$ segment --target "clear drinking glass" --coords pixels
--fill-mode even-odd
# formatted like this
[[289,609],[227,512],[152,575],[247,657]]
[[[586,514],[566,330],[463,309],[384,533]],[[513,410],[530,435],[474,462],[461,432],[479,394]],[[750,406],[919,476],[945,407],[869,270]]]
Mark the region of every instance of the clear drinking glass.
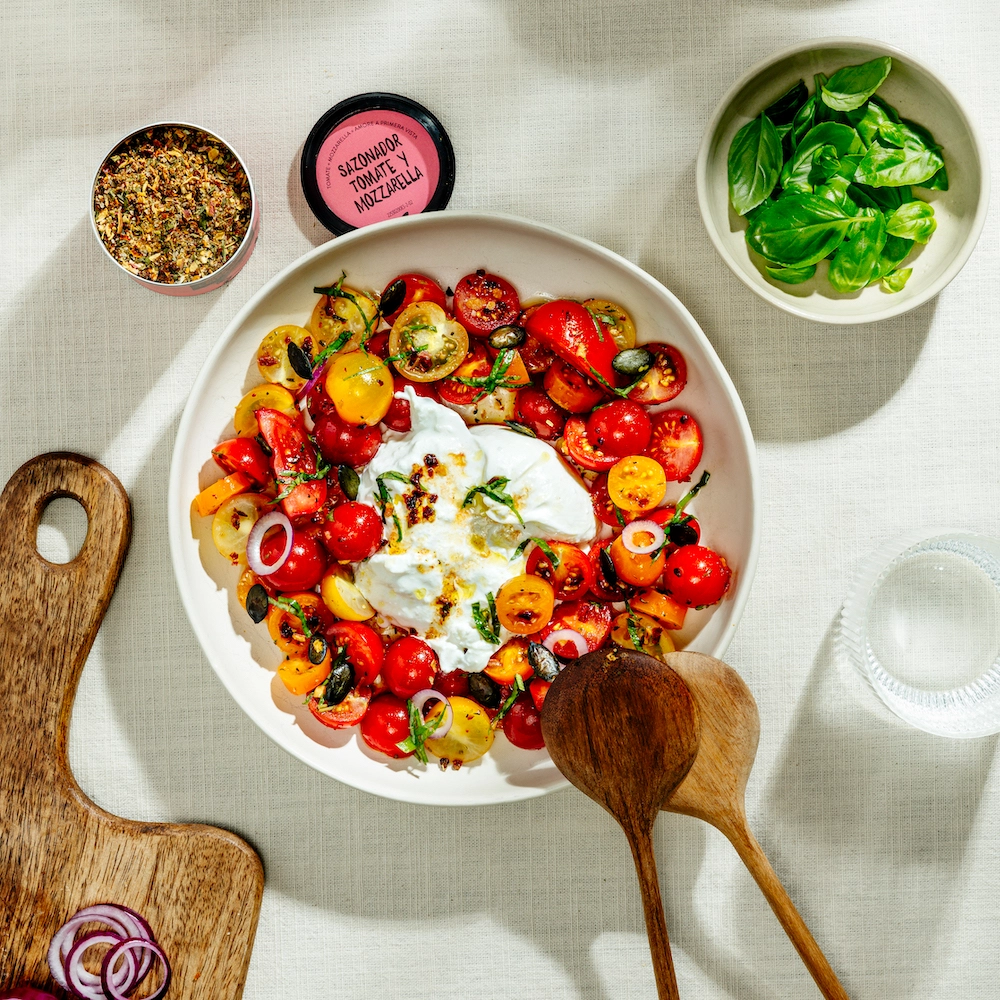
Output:
[[859,569],[841,612],[838,640],[844,654],[870,683],[877,694],[897,716],[914,726],[931,733],[952,738],[978,737],[1000,732],[1000,540],[962,532],[947,532],[932,537],[908,536],[881,548]]

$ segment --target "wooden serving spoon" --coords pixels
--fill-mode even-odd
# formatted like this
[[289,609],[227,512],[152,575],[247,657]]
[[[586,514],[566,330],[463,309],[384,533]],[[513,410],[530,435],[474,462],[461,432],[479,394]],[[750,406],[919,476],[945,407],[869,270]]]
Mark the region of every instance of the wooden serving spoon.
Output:
[[684,651],[667,654],[666,662],[684,681],[699,708],[700,742],[696,759],[684,779],[665,797],[662,809],[699,818],[715,826],[729,839],[765,896],[823,995],[830,1000],[848,1000],[847,994],[782,885],[748,825],[745,812],[745,791],[759,740],[759,715],[753,696],[738,673],[724,662],[704,654]]
[[578,788],[603,807],[618,821],[630,843],[642,895],[645,919],[660,1000],[678,1000],[677,984],[669,944],[652,841],[653,826],[662,804],[683,779],[694,761],[698,747],[697,709],[682,679],[661,661],[633,650],[613,649],[590,653],[570,663],[559,673],[547,694],[541,727],[550,756],[561,772]]

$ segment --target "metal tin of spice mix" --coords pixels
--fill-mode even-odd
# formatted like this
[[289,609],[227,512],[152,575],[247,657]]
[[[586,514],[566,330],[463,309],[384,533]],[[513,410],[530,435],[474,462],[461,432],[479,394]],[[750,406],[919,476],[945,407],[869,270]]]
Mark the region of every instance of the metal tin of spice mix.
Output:
[[117,266],[142,286],[167,295],[188,296],[215,290],[233,278],[245,264],[254,247],[259,229],[259,203],[247,168],[232,146],[208,130],[188,123],[157,122],[134,131],[118,142],[101,162],[92,187],[91,218],[94,231],[103,250]]

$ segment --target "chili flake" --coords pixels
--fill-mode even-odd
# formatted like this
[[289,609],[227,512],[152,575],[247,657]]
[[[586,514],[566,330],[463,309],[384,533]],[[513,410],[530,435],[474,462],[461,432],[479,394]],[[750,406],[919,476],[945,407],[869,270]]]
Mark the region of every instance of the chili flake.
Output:
[[94,192],[94,210],[97,229],[110,254],[125,268],[143,279],[168,284],[192,282],[214,273],[237,251],[249,227],[252,205],[249,181],[240,161],[223,142],[200,130],[178,126],[158,126],[129,138],[110,155],[100,169]]

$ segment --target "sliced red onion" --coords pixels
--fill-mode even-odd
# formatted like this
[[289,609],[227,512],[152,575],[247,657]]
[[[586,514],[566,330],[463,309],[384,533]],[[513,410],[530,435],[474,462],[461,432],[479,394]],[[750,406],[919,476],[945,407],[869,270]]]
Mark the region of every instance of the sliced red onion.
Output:
[[[293,543],[293,529],[289,519],[282,511],[272,511],[258,519],[252,528],[247,539],[246,555],[249,568],[259,576],[266,576],[281,568],[292,551]],[[271,565],[264,564],[261,554],[261,545],[265,535],[270,528],[277,525],[281,526],[285,533],[285,547],[280,557]]]
[[[638,520],[630,523],[625,527],[622,533],[622,542],[626,549],[635,554],[648,554],[653,552],[665,543],[666,536],[662,527],[653,520]],[[652,536],[652,540],[647,543],[641,543],[636,540],[636,536],[641,534],[648,534]]]
[[153,937],[148,923],[134,911],[117,904],[97,904],[83,908],[66,921],[53,937],[48,952],[48,964],[54,980],[64,989],[70,990],[64,967],[70,951],[74,945],[76,934],[83,925],[91,923],[102,923],[112,930],[119,938],[134,937]]
[[171,969],[165,953],[155,941],[138,938],[127,938],[114,945],[104,958],[100,978],[103,989],[103,1000],[127,1000],[128,995],[137,984],[138,980],[131,985],[118,983],[115,965],[121,957],[125,958],[124,966],[136,962],[130,952],[141,949],[149,955],[151,963],[153,955],[160,960],[162,972],[162,979],[158,988],[146,996],[143,1000],[160,1000],[168,989],[171,978]]
[[[581,657],[589,651],[588,644],[582,634],[574,629],[564,628],[553,632],[543,640],[543,645],[555,655],[563,659]],[[576,657],[568,657],[564,654],[560,654],[555,646],[567,642],[571,643],[576,651]]]
[[301,399],[305,399],[320,380],[324,377],[328,363],[327,361],[318,368],[314,370],[312,375],[298,391],[297,397]]
[[437,700],[442,702],[444,706],[444,711],[442,720],[438,726],[428,738],[437,739],[446,735],[452,726],[454,715],[453,710],[447,697],[440,692],[431,688],[421,690],[412,696],[410,700],[423,718],[423,708],[430,700]]
[[315,422],[312,417],[308,405],[308,397],[304,395],[298,403],[298,407],[302,415],[305,428],[309,434],[315,429]]
[[[81,1000],[106,1000],[104,985],[104,969],[107,965],[107,956],[100,976],[92,973],[84,965],[82,955],[92,947],[103,944],[111,945],[113,950],[125,940],[143,940],[122,937],[110,931],[92,931],[79,938],[72,946],[64,962],[64,969],[69,991]],[[129,992],[138,984],[136,960],[131,953],[126,953],[126,960],[114,968],[109,967],[108,982],[118,990]]]
[[26,985],[22,985],[12,988],[6,991],[0,992],[0,1000],[56,1000],[55,996],[48,992]]

